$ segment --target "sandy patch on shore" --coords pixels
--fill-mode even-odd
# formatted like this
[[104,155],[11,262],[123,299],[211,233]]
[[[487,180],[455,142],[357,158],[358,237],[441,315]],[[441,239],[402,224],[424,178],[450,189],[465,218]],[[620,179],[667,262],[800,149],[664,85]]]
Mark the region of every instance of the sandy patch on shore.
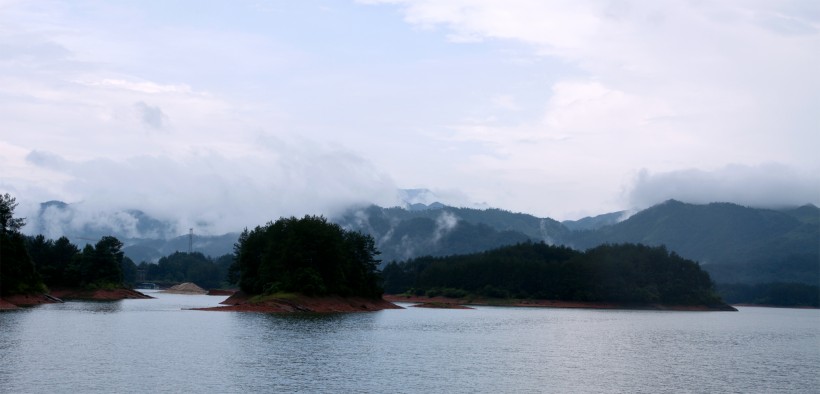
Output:
[[160,291],[163,293],[181,294],[202,295],[207,294],[208,292],[195,284],[190,282],[186,282],[173,286],[166,290]]

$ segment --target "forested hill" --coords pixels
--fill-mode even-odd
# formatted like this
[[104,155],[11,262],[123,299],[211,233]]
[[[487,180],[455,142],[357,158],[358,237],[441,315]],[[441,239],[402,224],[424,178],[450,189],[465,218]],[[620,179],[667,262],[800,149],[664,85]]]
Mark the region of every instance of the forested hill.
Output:
[[715,290],[709,276],[696,263],[669,252],[664,248],[629,244],[600,246],[584,252],[538,243],[528,242],[476,254],[444,257],[423,257],[400,263],[390,263],[383,270],[385,292],[395,294],[407,292],[418,295],[436,296],[441,295],[460,298],[472,296],[496,298],[541,299],[569,301],[600,302],[643,305],[647,304],[717,306],[723,304]]
[[620,212],[564,223],[545,218],[495,209],[484,210],[446,207],[410,211],[399,208],[382,208],[374,206],[349,211],[336,221],[346,228],[363,232],[375,237],[384,263],[395,260],[400,261],[425,255],[438,256],[478,252],[526,240],[543,241],[548,244],[565,245],[582,250],[609,243],[640,243],[650,245],[663,245],[685,258],[697,261],[720,283],[800,282],[816,285],[820,279],[820,209],[812,205],[782,211],[752,208],[728,203],[698,205],[669,200],[618,222],[624,215]]
[[698,261],[711,273],[716,282],[734,282],[753,283],[778,281],[817,284],[820,279],[820,227],[817,223],[820,216],[820,209],[812,205],[784,211],[751,208],[729,203],[715,203],[704,205],[688,204],[672,200],[642,211],[619,223],[592,231],[574,232],[566,243],[582,250],[605,243],[641,243],[649,245],[663,245],[686,258]]
[[398,261],[425,255],[440,256],[478,252],[530,240],[543,240],[549,243],[559,243],[570,233],[568,229],[555,220],[496,209],[481,210],[477,209],[436,206],[432,209],[420,209],[408,210],[401,208],[382,208],[375,205],[360,209],[351,209],[333,220],[348,230],[360,231],[373,237],[381,253],[380,258],[383,262]]

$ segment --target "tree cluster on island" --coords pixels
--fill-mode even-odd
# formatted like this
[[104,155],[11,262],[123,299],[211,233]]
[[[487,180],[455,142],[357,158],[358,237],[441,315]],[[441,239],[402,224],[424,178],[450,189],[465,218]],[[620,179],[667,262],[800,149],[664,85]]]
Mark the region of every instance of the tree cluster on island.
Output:
[[372,298],[380,298],[383,291],[379,284],[377,251],[372,237],[356,232],[348,231],[320,216],[306,216],[300,219],[294,217],[284,218],[250,230],[246,229],[242,232],[235,247],[235,261],[230,271],[231,280],[238,282],[240,289],[249,294],[300,293],[311,296],[333,295]]
[[441,295],[458,298],[473,296],[493,298],[540,299],[567,301],[608,302],[627,304],[700,305],[721,305],[721,301],[708,274],[696,263],[669,252],[663,247],[652,247],[634,244],[604,245],[582,252],[561,246],[551,246],[544,243],[526,242],[481,253],[443,257],[422,257],[399,263],[391,262],[383,270],[385,291],[390,294],[406,293],[431,296]]

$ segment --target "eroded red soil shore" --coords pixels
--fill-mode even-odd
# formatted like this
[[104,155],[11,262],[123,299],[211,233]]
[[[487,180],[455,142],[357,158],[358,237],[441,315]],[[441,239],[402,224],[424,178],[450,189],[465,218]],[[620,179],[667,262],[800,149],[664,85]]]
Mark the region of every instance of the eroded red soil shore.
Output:
[[84,290],[72,289],[53,289],[49,294],[53,296],[62,299],[95,300],[107,301],[127,299],[149,299],[154,298],[135,290],[124,288],[119,288],[115,289]]
[[596,302],[562,301],[550,300],[492,299],[477,298],[473,299],[456,299],[441,297],[412,296],[398,295],[383,295],[386,301],[425,304],[431,304],[502,306],[529,307],[568,308],[601,309],[659,310],[684,311],[736,311],[736,309],[728,305],[702,306],[680,305],[645,304],[640,305]]
[[147,299],[154,298],[134,290],[123,288],[118,289],[83,290],[73,289],[54,289],[48,294],[24,294],[4,296],[0,300],[0,310],[12,310],[21,307],[28,307],[37,305],[63,302],[64,299],[77,300],[88,300],[111,301],[126,299]]
[[18,306],[7,301],[3,299],[0,299],[0,311],[5,310],[11,310],[18,309]]
[[382,299],[371,299],[359,297],[344,297],[334,296],[312,297],[301,295],[296,295],[279,298],[272,298],[261,301],[252,301],[249,297],[239,291],[221,303],[227,306],[204,308],[197,308],[197,310],[220,311],[232,311],[274,313],[307,312],[321,313],[377,311],[387,309],[402,309],[402,308]]
[[3,296],[0,302],[0,310],[5,310],[16,309],[19,307],[28,307],[37,305],[62,302],[61,300],[49,295],[41,294],[20,294],[16,295]]

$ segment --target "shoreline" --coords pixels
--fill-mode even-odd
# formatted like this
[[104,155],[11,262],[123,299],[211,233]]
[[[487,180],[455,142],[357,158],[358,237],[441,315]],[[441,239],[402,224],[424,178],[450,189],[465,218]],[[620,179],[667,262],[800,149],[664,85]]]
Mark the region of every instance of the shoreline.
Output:
[[483,306],[528,307],[557,308],[587,309],[629,310],[688,311],[738,311],[734,307],[726,304],[722,305],[674,305],[652,304],[626,304],[602,302],[565,301],[551,300],[492,299],[481,298],[465,299],[452,299],[439,296],[435,297],[398,295],[383,295],[384,299],[391,302],[401,302],[422,304],[451,305],[470,306],[468,305]]
[[80,300],[103,301],[116,301],[126,299],[152,299],[154,298],[138,291],[126,288],[104,289],[91,290],[63,288],[58,288],[51,291],[48,295],[64,300]]
[[755,304],[739,303],[734,304],[730,304],[734,307],[757,307],[768,308],[803,309],[815,310],[820,309],[820,307],[810,306],[800,305],[802,306],[793,305],[795,306],[788,306],[769,304]]
[[0,310],[14,310],[26,307],[31,307],[44,304],[60,303],[64,302],[62,300],[49,294],[17,294],[13,295],[2,296],[0,299]]
[[155,298],[134,290],[125,288],[91,290],[58,288],[44,294],[21,294],[9,295],[0,297],[0,311],[12,310],[46,304],[62,303],[66,300],[89,301],[116,301],[126,299],[150,299]]
[[226,306],[199,308],[193,308],[191,310],[241,312],[274,313],[296,313],[300,312],[315,313],[371,312],[388,309],[405,309],[381,298],[373,299],[358,297],[343,297],[334,295],[315,297],[307,296],[300,294],[289,294],[278,296],[270,296],[257,299],[257,297],[249,296],[241,292],[237,292],[221,303]]

